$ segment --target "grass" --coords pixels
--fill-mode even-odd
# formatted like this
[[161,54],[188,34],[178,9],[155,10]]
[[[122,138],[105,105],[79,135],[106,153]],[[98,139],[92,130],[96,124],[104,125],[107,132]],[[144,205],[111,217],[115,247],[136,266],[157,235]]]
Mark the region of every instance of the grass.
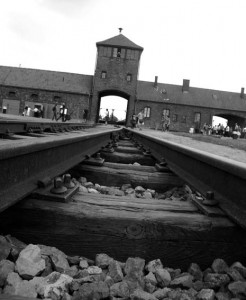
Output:
[[171,132],[171,133],[179,136],[183,136],[192,138],[193,140],[205,142],[213,144],[225,146],[237,149],[246,151],[246,139],[241,139],[243,138],[238,139],[234,139],[225,137],[221,137],[212,135],[208,136],[208,135],[197,134],[193,134],[180,132]]

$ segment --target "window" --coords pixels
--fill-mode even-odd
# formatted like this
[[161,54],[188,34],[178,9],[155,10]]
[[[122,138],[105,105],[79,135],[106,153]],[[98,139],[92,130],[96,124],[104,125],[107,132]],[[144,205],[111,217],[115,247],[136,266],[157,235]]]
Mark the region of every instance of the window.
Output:
[[173,114],[172,116],[172,120],[173,122],[177,122],[178,120],[178,115],[177,114]]
[[151,111],[150,107],[145,107],[144,110],[144,116],[145,118],[149,118],[150,116],[150,111]]
[[195,113],[194,120],[195,123],[200,123],[201,117],[201,113]]
[[129,82],[131,82],[132,78],[132,76],[129,72],[126,77],[126,80]]
[[101,78],[104,79],[107,77],[107,72],[106,71],[102,71],[101,74]]
[[163,112],[163,116],[167,116],[170,117],[170,110],[168,109],[164,109]]
[[123,52],[121,48],[113,48],[113,57],[121,58],[122,56],[122,52]]
[[129,59],[134,60],[138,60],[139,58],[139,52],[140,51],[136,50],[127,49],[126,54],[126,58]]
[[8,97],[15,97],[16,95],[17,94],[13,91],[10,91],[8,95],[10,96]]
[[38,100],[38,95],[36,94],[31,94],[31,99],[34,101]]
[[186,116],[182,116],[182,120],[181,121],[182,123],[186,123]]
[[127,53],[126,58],[129,59],[131,58],[131,51],[133,50],[127,49]]

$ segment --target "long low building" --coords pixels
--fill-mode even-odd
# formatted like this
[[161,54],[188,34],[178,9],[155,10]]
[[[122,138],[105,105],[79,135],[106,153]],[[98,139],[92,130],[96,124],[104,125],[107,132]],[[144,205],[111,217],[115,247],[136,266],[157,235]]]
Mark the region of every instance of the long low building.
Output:
[[27,105],[31,108],[31,115],[35,107],[40,109],[44,118],[52,118],[52,108],[56,102],[59,106],[65,103],[71,118],[80,120],[85,119],[94,123],[98,122],[102,96],[119,96],[127,100],[126,125],[130,125],[131,116],[144,108],[145,126],[158,129],[163,115],[170,116],[170,130],[188,132],[192,127],[199,133],[204,123],[211,124],[214,116],[219,116],[227,119],[229,126],[234,127],[236,122],[243,128],[246,123],[246,99],[243,87],[238,93],[192,87],[189,80],[184,79],[182,85],[159,83],[157,75],[152,82],[138,80],[140,63],[140,59],[144,48],[136,45],[121,33],[115,37],[96,43],[97,51],[97,60],[94,75],[89,75],[33,69],[4,66],[0,66],[0,102],[1,112],[16,115],[21,115]]

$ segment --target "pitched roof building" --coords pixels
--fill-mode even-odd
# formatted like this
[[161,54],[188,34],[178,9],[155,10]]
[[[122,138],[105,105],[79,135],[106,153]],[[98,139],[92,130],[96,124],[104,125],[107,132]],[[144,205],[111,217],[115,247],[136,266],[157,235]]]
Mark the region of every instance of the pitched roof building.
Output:
[[73,118],[82,119],[86,110],[88,119],[94,122],[98,121],[101,98],[108,95],[115,95],[120,96],[128,100],[126,123],[130,126],[130,119],[132,114],[144,109],[145,115],[145,127],[158,128],[163,114],[167,114],[171,119],[170,129],[175,130],[187,131],[193,126],[199,131],[204,123],[212,123],[213,116],[221,116],[227,118],[230,126],[237,122],[242,126],[245,126],[246,110],[246,99],[243,88],[237,93],[192,87],[189,80],[184,79],[182,86],[156,82],[158,77],[152,82],[138,80],[140,60],[144,48],[136,44],[120,33],[116,36],[96,43],[97,51],[97,61],[94,76],[89,75],[22,68],[0,66],[0,107],[8,106],[7,113],[21,114],[26,104],[31,107],[40,106],[45,110],[44,117],[51,117],[53,102],[66,102],[68,107],[73,113]]

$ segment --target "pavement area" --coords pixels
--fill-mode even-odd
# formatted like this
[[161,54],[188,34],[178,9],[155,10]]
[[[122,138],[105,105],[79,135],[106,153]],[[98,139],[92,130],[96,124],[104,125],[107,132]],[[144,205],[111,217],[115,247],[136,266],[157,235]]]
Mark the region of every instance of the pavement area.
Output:
[[[207,152],[216,155],[220,156],[246,164],[246,151],[233,148],[225,146],[208,143],[199,141],[192,139],[192,135],[189,137],[179,136],[170,132],[163,132],[158,130],[146,129],[142,129],[141,133],[145,134],[165,140],[177,143],[177,144],[181,144],[185,146]],[[245,142],[246,144],[246,140],[245,138]],[[232,142],[233,144],[233,139]]]

